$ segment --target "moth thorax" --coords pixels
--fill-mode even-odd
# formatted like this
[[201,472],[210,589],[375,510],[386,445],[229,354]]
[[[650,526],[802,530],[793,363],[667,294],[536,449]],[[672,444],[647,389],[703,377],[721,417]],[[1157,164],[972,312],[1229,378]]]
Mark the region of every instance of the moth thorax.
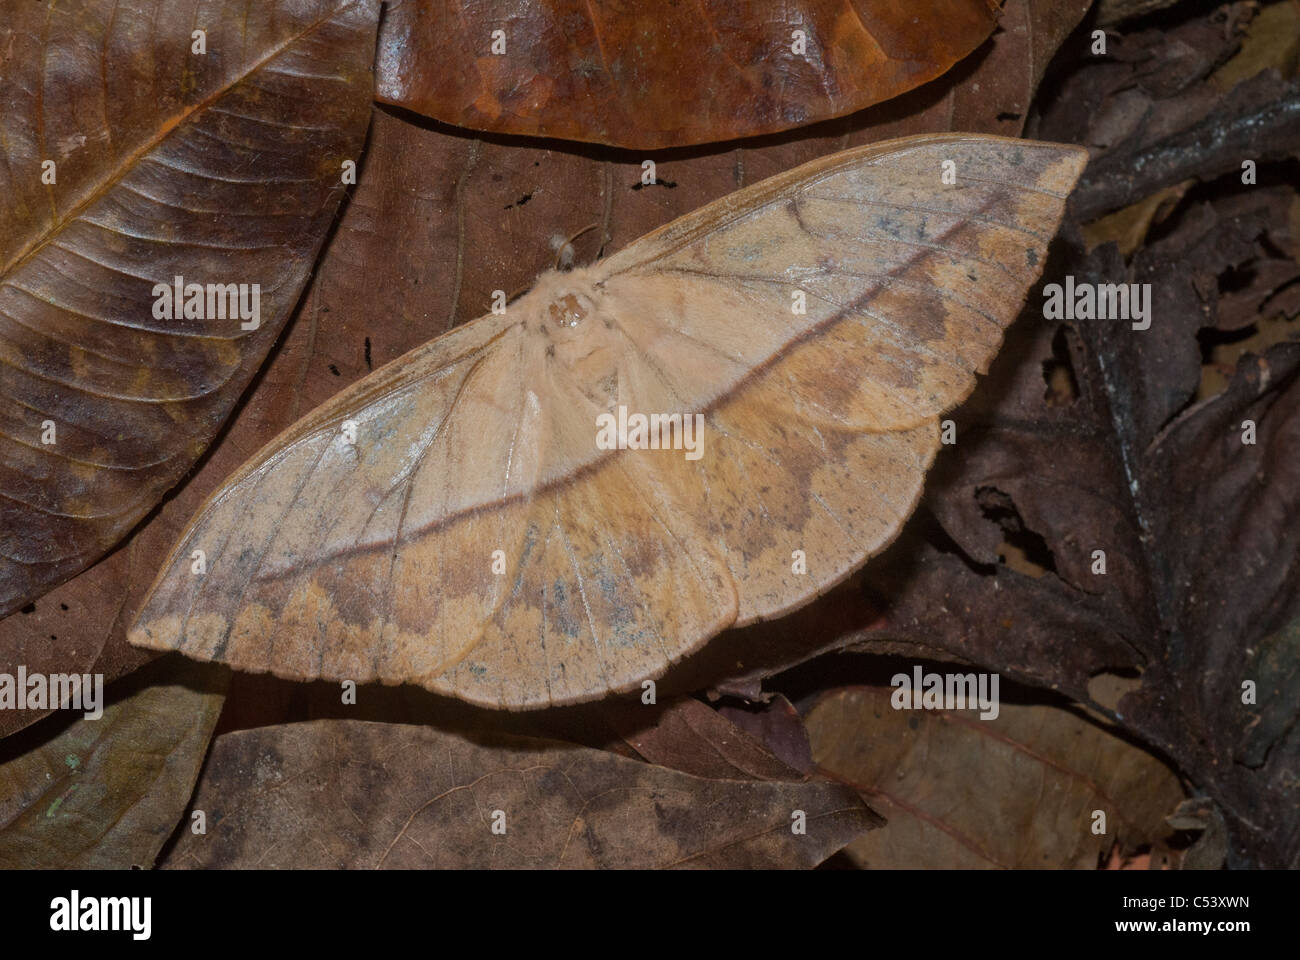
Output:
[[585,296],[572,292],[567,292],[555,299],[549,304],[548,313],[551,323],[561,332],[579,327],[587,317],[592,306]]

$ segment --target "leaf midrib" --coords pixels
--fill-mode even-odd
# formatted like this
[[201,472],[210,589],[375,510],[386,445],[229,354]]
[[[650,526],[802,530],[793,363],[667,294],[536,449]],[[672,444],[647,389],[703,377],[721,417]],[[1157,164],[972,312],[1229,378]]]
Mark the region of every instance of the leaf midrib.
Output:
[[156,131],[114,168],[112,173],[89,188],[85,196],[61,219],[57,219],[28,246],[0,269],[0,284],[33,259],[69,225],[79,219],[87,209],[106,195],[151,152],[156,149],[195,115],[203,112],[254,74],[305,37],[333,20],[344,10],[354,5],[357,0],[344,0],[327,15],[311,23],[300,31],[290,36],[246,69],[236,74],[229,83],[223,84],[207,96],[162,123]]

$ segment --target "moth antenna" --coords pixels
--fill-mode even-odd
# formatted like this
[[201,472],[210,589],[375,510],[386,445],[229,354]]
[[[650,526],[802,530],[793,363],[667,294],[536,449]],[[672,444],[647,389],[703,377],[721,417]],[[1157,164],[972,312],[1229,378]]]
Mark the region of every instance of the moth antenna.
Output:
[[[599,226],[599,222],[594,222],[577,231],[566,240],[557,235],[552,237],[551,244],[553,248],[557,250],[555,265],[555,270],[572,270],[575,252],[572,246],[574,240]],[[605,239],[602,239],[602,244],[597,256],[597,260],[603,251]]]

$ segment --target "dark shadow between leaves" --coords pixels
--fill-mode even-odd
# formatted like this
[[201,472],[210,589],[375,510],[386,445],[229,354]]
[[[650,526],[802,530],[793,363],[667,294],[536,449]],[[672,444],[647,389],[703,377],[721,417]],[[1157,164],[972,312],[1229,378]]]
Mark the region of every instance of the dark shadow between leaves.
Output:
[[[128,698],[139,691],[154,685],[179,685],[198,693],[220,694],[226,689],[228,668],[218,665],[200,665],[186,664],[184,655],[172,653],[159,656],[143,666],[113,683],[105,685],[103,709]],[[39,749],[65,732],[73,725],[83,719],[84,711],[60,709],[3,739],[0,743],[0,765],[28,752]],[[187,674],[190,678],[180,683],[176,676]],[[178,666],[192,668],[188,670],[178,670]]]

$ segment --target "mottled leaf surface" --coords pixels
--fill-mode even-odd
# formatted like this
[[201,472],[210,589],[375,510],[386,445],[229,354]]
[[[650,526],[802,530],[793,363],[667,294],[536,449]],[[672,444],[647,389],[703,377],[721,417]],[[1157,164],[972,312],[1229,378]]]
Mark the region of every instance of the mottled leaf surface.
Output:
[[[846,852],[863,867],[877,869],[960,868],[1096,868],[1115,843],[1126,853],[1172,834],[1165,820],[1185,797],[1175,773],[1141,748],[1061,707],[1001,702],[997,718],[982,719],[978,710],[899,710],[890,703],[895,690],[887,687],[850,687],[825,694],[806,717],[815,758],[822,771],[861,790],[886,818],[886,827],[856,839]],[[1094,833],[1095,810],[1105,813],[1104,833]]]
[[[839,784],[701,778],[600,751],[538,739],[461,735],[430,728],[356,721],[317,721],[228,733],[216,739],[192,806],[208,813],[207,836],[181,831],[164,867],[361,868],[783,868],[815,866],[874,823],[874,816],[852,790]],[[807,834],[792,832],[796,809],[806,814]],[[495,811],[503,814],[505,834],[492,833]]]

